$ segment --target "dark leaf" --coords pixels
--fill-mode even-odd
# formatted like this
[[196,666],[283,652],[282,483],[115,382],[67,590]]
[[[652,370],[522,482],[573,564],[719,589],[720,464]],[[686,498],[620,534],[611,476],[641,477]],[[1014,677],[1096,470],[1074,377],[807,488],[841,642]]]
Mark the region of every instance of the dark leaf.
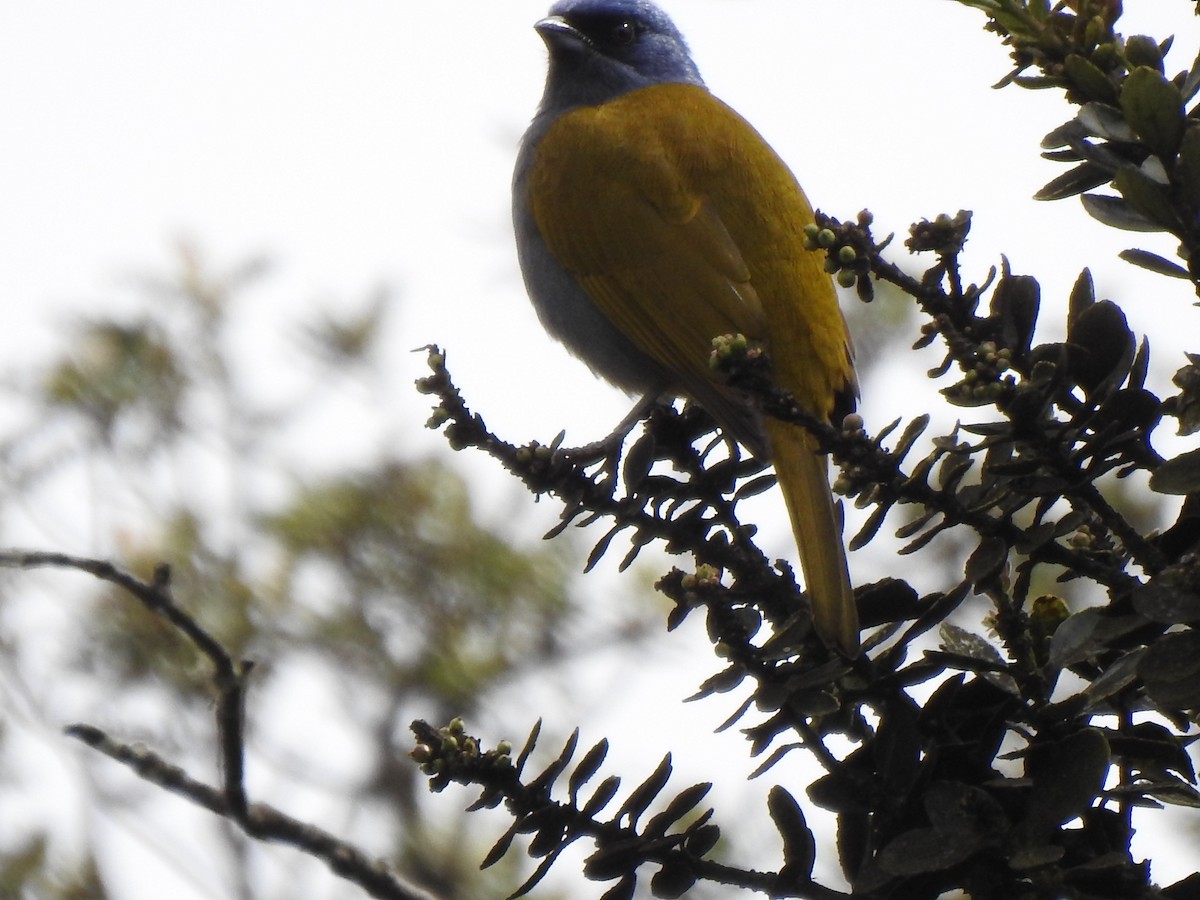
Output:
[[1138,648],[1122,656],[1106,667],[1101,675],[1093,680],[1084,691],[1083,695],[1087,702],[1085,709],[1094,709],[1103,704],[1110,698],[1120,693],[1138,680],[1138,668],[1146,648]]
[[597,771],[607,755],[609,745],[607,739],[602,739],[589,750],[575,768],[569,778],[568,787],[572,805],[576,803],[579,790]]
[[1176,583],[1171,583],[1157,577],[1148,583],[1137,586],[1134,590],[1132,600],[1135,609],[1150,620],[1167,625],[1200,622],[1200,593],[1191,587]]
[[896,529],[895,535],[902,539],[907,539],[918,533],[931,521],[941,515],[940,511],[936,509],[925,509],[918,514],[915,518]]
[[1115,303],[1106,300],[1094,304],[1077,316],[1068,329],[1068,342],[1076,351],[1069,358],[1071,373],[1088,395],[1114,388],[1124,380],[1132,364],[1136,350],[1136,341],[1127,324],[1124,313]]
[[857,550],[868,544],[877,534],[890,510],[890,506],[881,504],[870,513],[866,521],[860,529],[848,543],[848,549]]
[[622,476],[630,491],[636,491],[648,475],[655,461],[657,446],[656,438],[653,432],[648,431],[634,443],[625,453],[622,465]]
[[908,452],[919,437],[927,428],[931,420],[929,413],[914,418],[905,428],[895,448],[890,454],[896,459],[902,459]]
[[872,810],[870,788],[865,785],[851,784],[850,780],[838,774],[823,776],[808,786],[806,792],[810,800],[819,807],[839,814],[846,813],[868,813]]
[[921,609],[917,592],[903,580],[888,578],[856,589],[856,600],[861,621],[864,627],[869,627],[914,618],[919,614]]
[[883,774],[882,788],[893,802],[898,802],[909,794],[919,774],[921,757],[921,738],[917,725],[917,713],[914,703],[903,692],[897,697],[889,698],[886,708],[881,711],[881,723],[871,749],[875,772]]
[[1164,187],[1152,179],[1139,169],[1131,167],[1126,167],[1118,171],[1113,181],[1114,185],[1128,203],[1138,212],[1158,225],[1160,230],[1169,231],[1177,231],[1180,227],[1179,219]]
[[1056,177],[1046,184],[1034,194],[1034,199],[1041,201],[1059,200],[1080,194],[1108,183],[1112,178],[1112,171],[1106,167],[1087,161]]
[[517,833],[516,823],[513,824],[489,850],[480,866],[481,869],[486,869],[500,860],[509,849]]
[[1130,68],[1139,67],[1149,67],[1160,73],[1163,71],[1163,55],[1156,40],[1144,35],[1133,35],[1126,38],[1125,47],[1125,57]]
[[1145,250],[1131,248],[1118,253],[1120,258],[1130,263],[1159,274],[1182,279],[1190,279],[1189,274],[1186,269],[1163,257]]
[[1085,210],[1094,218],[1106,225],[1123,230],[1141,232],[1158,232],[1163,230],[1161,226],[1134,209],[1130,204],[1120,197],[1095,194],[1083,194],[1080,198]]
[[588,880],[606,881],[630,875],[643,860],[643,850],[637,841],[623,841],[619,843],[601,847],[586,859],[584,865],[584,875]]
[[1190,758],[1180,739],[1163,726],[1154,722],[1141,722],[1122,732],[1110,731],[1107,736],[1114,755],[1143,772],[1173,770],[1193,784],[1196,778],[1195,771]]
[[942,646],[948,652],[996,666],[1003,667],[1007,665],[1002,655],[993,645],[983,638],[952,623],[947,622],[943,624],[939,630]]
[[938,486],[944,490],[954,490],[965,475],[975,465],[975,460],[965,454],[953,453],[946,456],[938,471]]
[[777,480],[774,474],[769,474],[760,476],[749,481],[742,485],[734,494],[734,499],[739,501],[762,493],[774,486]]
[[1161,464],[1150,476],[1150,489],[1162,494],[1185,495],[1200,492],[1200,449],[1185,452]]
[[547,828],[556,828],[563,818],[563,810],[555,804],[540,806],[519,819],[516,824],[517,832],[523,834],[531,834]]
[[598,563],[610,545],[612,541],[622,528],[622,525],[617,525],[611,529],[599,540],[590,553],[585,564],[584,570],[585,574],[593,569]]
[[1190,631],[1167,634],[1149,647],[1139,666],[1139,673],[1143,679],[1147,692],[1156,703],[1168,710],[1200,708],[1200,632]]
[[879,858],[879,865],[892,875],[909,876],[945,870],[971,857],[979,848],[978,838],[967,832],[945,832],[932,828],[918,828],[901,834],[882,849]]
[[740,684],[746,676],[746,672],[744,668],[738,665],[732,665],[716,675],[711,676],[702,683],[696,693],[685,699],[689,701],[698,700],[716,693],[724,693],[732,690]]
[[[1053,151],[1059,148],[1067,147],[1071,143],[1079,140],[1094,132],[1088,130],[1079,120],[1078,116],[1046,133],[1040,143],[1040,147],[1045,151]],[[1042,153],[1043,157],[1051,159],[1051,153]],[[1071,155],[1069,159],[1078,159],[1078,155]]]
[[790,793],[777,784],[769,791],[768,802],[769,813],[783,840],[783,856],[785,864],[791,869],[792,877],[800,877],[805,881],[809,880],[816,857],[816,844],[814,835],[808,825],[802,809]]
[[1089,60],[1077,54],[1071,54],[1065,59],[1064,66],[1066,76],[1079,93],[1087,100],[1111,104],[1117,100],[1117,91],[1115,86],[1102,70]]
[[1178,778],[1168,775],[1148,784],[1139,784],[1132,786],[1141,793],[1167,804],[1186,807],[1194,809],[1200,808],[1200,791]]
[[964,832],[981,838],[988,842],[994,842],[1002,838],[1009,825],[1009,821],[1002,805],[987,792],[976,786],[952,781],[938,781],[933,784],[923,797],[923,804],[933,828],[943,832]]
[[556,852],[560,852],[563,847],[567,827],[565,821],[559,821],[551,823],[540,829],[531,841],[526,853],[532,858],[542,858]]
[[672,772],[671,754],[667,753],[657,768],[643,783],[636,787],[617,812],[615,819],[628,815],[631,827],[665,786]]
[[[1141,389],[1144,385],[1149,365],[1149,340],[1144,336],[1137,350],[1128,378],[1128,382],[1131,389]],[[1157,397],[1150,395],[1157,406],[1161,404]]]
[[867,859],[870,836],[870,819],[867,811],[840,813],[837,818],[838,824],[836,842],[842,871],[849,882],[856,883]]
[[1109,142],[1098,143],[1086,140],[1072,142],[1072,150],[1078,157],[1097,166],[1108,174],[1110,180],[1121,168],[1138,165],[1146,155],[1144,150],[1138,151],[1131,150],[1128,146]]
[[1090,658],[1106,648],[1097,641],[1096,633],[1101,620],[1101,615],[1097,609],[1086,609],[1067,618],[1055,631],[1051,643],[1049,658],[1050,665],[1057,669],[1065,668]]
[[593,794],[584,805],[581,810],[584,815],[590,817],[594,815],[602,809],[613,799],[619,788],[621,781],[620,777],[613,775],[602,780]]
[[1089,269],[1084,268],[1074,283],[1069,299],[1069,304],[1067,322],[1068,332],[1072,327],[1081,314],[1095,304],[1095,293],[1093,280]]
[[520,774],[535,746],[539,735],[543,720],[539,718],[533,727],[523,747],[518,756],[514,767],[516,772]]
[[654,897],[672,900],[681,896],[692,888],[696,880],[696,876],[687,865],[681,862],[671,862],[664,865],[651,877],[651,892]]
[[578,744],[579,729],[575,728],[559,756],[528,785],[529,789],[533,791],[549,790],[566,767]]
[[1200,123],[1193,123],[1187,129],[1182,140],[1174,173],[1174,180],[1177,184],[1183,197],[1191,198],[1192,208],[1200,205]]
[[1122,85],[1120,107],[1136,134],[1141,137],[1155,154],[1166,160],[1173,158],[1179,148],[1185,124],[1183,98],[1178,88],[1158,71],[1148,67],[1138,67],[1129,74]]
[[992,313],[999,319],[1004,346],[1023,352],[1029,349],[1040,306],[1040,286],[1034,277],[1021,275],[1005,275],[997,285],[991,300]]
[[1008,545],[1003,539],[996,537],[987,537],[982,540],[968,559],[965,568],[965,576],[977,589],[983,584],[993,581],[1004,569],[1008,561]]
[[1135,134],[1118,108],[1111,105],[1090,101],[1082,106],[1075,121],[1089,134],[1112,141],[1125,142],[1133,141]]
[[1092,804],[1103,788],[1110,761],[1110,750],[1102,732],[1093,728],[1085,728],[1049,746],[1037,746],[1026,756],[1026,775],[1034,781],[1028,811],[1020,827],[1025,843],[1036,844],[1045,840],[1065,822],[1081,814]]
[[551,866],[557,857],[552,856],[543,860],[532,875],[515,891],[508,896],[508,900],[514,900],[527,894],[541,881],[548,872]]
[[628,875],[604,893],[599,900],[633,900],[637,882],[635,875]]
[[652,817],[647,823],[644,829],[644,835],[651,837],[660,837],[666,834],[670,827],[693,810],[704,798],[712,787],[712,782],[703,782],[695,784],[676,795],[663,811]]
[[1185,102],[1189,102],[1200,88],[1200,53],[1198,53],[1189,70],[1186,72],[1181,89],[1181,94]]
[[704,856],[714,848],[720,838],[720,830],[718,826],[711,824],[706,824],[689,833],[684,845],[686,850],[695,857],[699,858]]

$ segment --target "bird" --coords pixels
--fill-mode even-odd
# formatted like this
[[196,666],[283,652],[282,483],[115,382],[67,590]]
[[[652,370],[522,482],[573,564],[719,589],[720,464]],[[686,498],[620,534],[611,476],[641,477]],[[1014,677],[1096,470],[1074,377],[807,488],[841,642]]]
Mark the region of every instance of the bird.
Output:
[[513,224],[523,281],[542,326],[602,379],[641,397],[682,396],[698,404],[754,456],[770,457],[789,512],[817,635],[830,647],[850,658],[860,653],[859,624],[841,533],[841,511],[831,494],[827,461],[809,430],[766,416],[711,371],[712,339],[737,333],[767,350],[773,379],[812,416],[836,424],[853,409],[859,395],[850,340],[835,288],[820,255],[805,248],[805,228],[815,221],[812,206],[788,166],[747,121],[709,91],[680,32],[665,11],[648,0],[558,0],[534,26],[549,51],[544,93],[518,150],[513,180]]

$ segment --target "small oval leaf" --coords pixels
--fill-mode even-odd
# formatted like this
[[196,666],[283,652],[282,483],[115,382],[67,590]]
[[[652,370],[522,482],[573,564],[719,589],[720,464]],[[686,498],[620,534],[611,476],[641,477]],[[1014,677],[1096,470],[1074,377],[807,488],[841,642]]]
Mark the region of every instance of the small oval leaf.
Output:
[[1134,69],[1123,82],[1120,97],[1121,110],[1137,135],[1142,138],[1153,152],[1165,160],[1173,158],[1178,151],[1185,126],[1185,115],[1182,95],[1176,85],[1166,79],[1161,72],[1147,66],[1141,66]]
[[1161,232],[1162,227],[1133,208],[1130,204],[1120,197],[1096,194],[1084,194],[1079,197],[1086,212],[1094,218],[1106,225],[1123,230],[1139,232]]

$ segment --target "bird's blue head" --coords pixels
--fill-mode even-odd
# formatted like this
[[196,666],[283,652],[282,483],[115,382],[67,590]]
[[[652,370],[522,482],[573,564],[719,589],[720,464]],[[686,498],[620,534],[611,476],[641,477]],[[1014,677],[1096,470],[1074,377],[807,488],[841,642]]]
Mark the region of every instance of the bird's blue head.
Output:
[[666,13],[648,0],[559,0],[535,27],[549,48],[550,64],[541,111],[558,112],[576,106],[601,103],[641,87],[665,83],[704,84],[682,36]]

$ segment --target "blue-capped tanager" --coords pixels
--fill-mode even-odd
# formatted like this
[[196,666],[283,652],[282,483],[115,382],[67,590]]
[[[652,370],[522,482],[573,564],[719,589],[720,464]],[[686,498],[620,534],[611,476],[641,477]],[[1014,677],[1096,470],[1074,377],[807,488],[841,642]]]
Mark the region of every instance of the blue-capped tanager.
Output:
[[709,363],[714,337],[737,333],[767,348],[775,380],[812,414],[835,423],[852,408],[857,392],[847,328],[821,255],[805,249],[804,229],[815,217],[792,172],[750,124],[707,90],[680,34],[665,12],[646,0],[560,0],[535,27],[549,49],[549,70],[542,101],[520,147],[514,178],[514,221],[519,259],[528,292],[546,329],[601,376],[630,393],[684,395],[707,409],[737,440],[757,454],[770,453],[789,510],[818,635],[848,656],[859,652],[858,620],[827,465],[812,436],[803,428],[759,415],[753,405],[714,376]]

